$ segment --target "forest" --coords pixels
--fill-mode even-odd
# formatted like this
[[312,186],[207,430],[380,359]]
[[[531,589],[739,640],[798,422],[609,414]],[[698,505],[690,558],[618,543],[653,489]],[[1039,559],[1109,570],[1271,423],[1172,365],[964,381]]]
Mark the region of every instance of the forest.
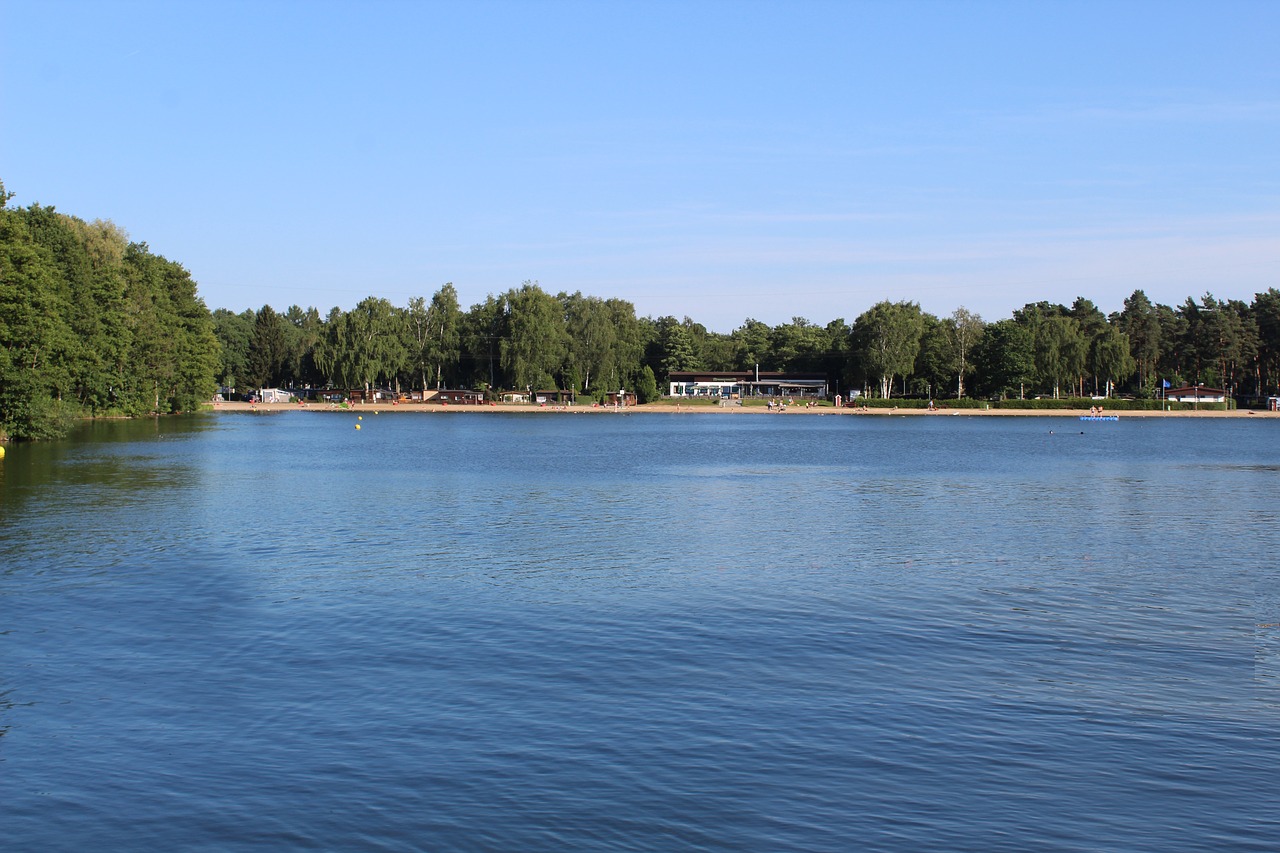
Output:
[[872,397],[1113,397],[1156,398],[1164,384],[1198,383],[1223,388],[1233,396],[1254,397],[1275,393],[1280,365],[1280,292],[1273,287],[1248,303],[1205,295],[1176,307],[1152,303],[1140,289],[1124,300],[1122,310],[1107,315],[1088,299],[1078,298],[1070,305],[1033,302],[990,324],[962,307],[940,318],[907,301],[877,303],[847,323],[842,318],[820,325],[799,317],[775,327],[751,318],[729,334],[712,332],[688,317],[637,317],[631,302],[572,293],[547,294],[535,281],[526,283],[463,310],[451,283],[400,308],[372,295],[347,312],[335,307],[322,317],[315,308],[214,310],[215,333],[223,345],[219,382],[227,388],[386,388],[571,389],[596,399],[621,387],[638,391],[642,403],[657,397],[668,373],[679,370],[761,370],[826,374],[831,387]]
[[145,243],[131,242],[120,228],[105,220],[87,222],[41,205],[9,208],[11,196],[0,182],[0,433],[19,440],[62,436],[76,420],[86,417],[134,416],[192,410],[214,393],[221,351],[210,312],[199,297],[193,276],[181,265],[151,252]]
[[646,402],[658,397],[671,370],[759,370],[825,374],[833,391],[883,398],[1157,397],[1165,384],[1201,383],[1225,389],[1235,398],[1275,395],[1280,377],[1280,292],[1273,287],[1248,302],[1205,295],[1174,306],[1155,304],[1137,289],[1110,315],[1082,296],[1069,305],[1035,301],[991,323],[962,307],[939,318],[910,301],[877,302],[848,322],[841,318],[821,324],[799,317],[775,326],[751,318],[729,333],[713,332],[689,317],[641,317],[629,301],[572,293],[550,294],[532,280],[464,309],[452,283],[398,306],[372,294],[350,309],[285,308],[207,309],[189,271],[102,219],[88,222],[43,206],[13,207],[0,183],[0,431],[12,439],[60,436],[77,419],[193,410],[217,391],[246,394],[263,387],[302,389],[571,389],[589,399],[626,387]]

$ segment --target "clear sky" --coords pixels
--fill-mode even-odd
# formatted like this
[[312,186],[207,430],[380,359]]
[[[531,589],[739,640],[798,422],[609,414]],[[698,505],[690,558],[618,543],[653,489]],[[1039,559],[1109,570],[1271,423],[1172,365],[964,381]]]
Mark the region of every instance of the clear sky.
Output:
[[1088,298],[1110,313],[1137,287],[1167,305],[1205,294],[1242,299],[1280,283],[1280,1],[1110,2],[511,2],[77,2],[0,0],[0,177],[19,205],[41,202],[86,219],[109,218],[157,252],[188,266],[210,308],[350,307],[369,294],[403,305],[453,281],[464,307],[533,279],[545,289],[628,299],[642,316],[683,315],[726,333],[750,317],[775,325],[799,315],[817,323],[854,318],[878,300],[911,300],[942,316],[962,305],[992,321],[1031,301]]

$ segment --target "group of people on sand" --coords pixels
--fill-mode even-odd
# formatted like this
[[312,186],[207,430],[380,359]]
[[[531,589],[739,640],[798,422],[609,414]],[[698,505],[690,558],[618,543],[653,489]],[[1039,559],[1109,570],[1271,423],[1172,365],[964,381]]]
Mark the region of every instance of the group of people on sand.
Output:
[[1091,406],[1089,412],[1090,416],[1097,416],[1103,414],[1103,408],[1100,404],[1096,406]]

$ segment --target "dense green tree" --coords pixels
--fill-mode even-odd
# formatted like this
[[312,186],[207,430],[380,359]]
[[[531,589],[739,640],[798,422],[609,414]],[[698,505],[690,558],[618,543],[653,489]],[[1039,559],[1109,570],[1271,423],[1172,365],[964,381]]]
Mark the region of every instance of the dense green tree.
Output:
[[688,328],[673,317],[661,317],[657,322],[658,334],[658,347],[660,354],[660,375],[662,383],[668,382],[670,374],[675,371],[687,371],[701,369],[695,354]]
[[852,332],[852,349],[868,382],[878,382],[881,397],[890,398],[895,378],[908,376],[913,369],[924,327],[923,317],[918,303],[882,301],[855,319]]
[[1136,366],[1139,392],[1145,396],[1151,396],[1153,383],[1159,358],[1163,347],[1161,326],[1156,309],[1142,290],[1136,290],[1123,302],[1124,308],[1117,316],[1115,325],[1119,332],[1127,336],[1130,344],[1130,354]]
[[401,371],[409,362],[409,354],[404,342],[403,328],[406,318],[388,300],[371,296],[361,301],[353,310],[344,313],[336,307],[331,311],[325,326],[325,338],[317,353],[320,366],[331,383],[343,388],[363,388],[367,393],[382,383],[393,384]]
[[443,388],[456,383],[456,372],[461,356],[461,312],[456,289],[452,283],[445,283],[433,296],[428,312],[429,343],[428,350],[429,363],[434,367],[436,388]]
[[1034,363],[1038,380],[1046,389],[1051,388],[1055,399],[1060,396],[1062,384],[1073,382],[1083,374],[1085,366],[1086,344],[1078,322],[1072,317],[1064,313],[1043,317],[1032,326]]
[[38,205],[15,209],[6,204],[11,196],[0,187],[0,430],[20,439],[59,436],[75,417],[111,412],[130,414],[191,408],[212,393],[220,348],[213,331],[213,321],[188,272],[178,264],[151,253],[145,244],[129,243],[123,231],[108,221],[87,222]]
[[1078,297],[1067,311],[1067,315],[1076,321],[1080,338],[1078,346],[1080,357],[1078,364],[1080,372],[1075,378],[1075,393],[1079,396],[1085,396],[1086,378],[1092,377],[1093,393],[1097,393],[1101,376],[1091,358],[1092,354],[1097,350],[1096,340],[1110,330],[1108,320],[1092,301],[1083,297]]
[[930,399],[943,394],[943,389],[949,385],[953,371],[953,361],[948,330],[948,322],[926,312],[922,314],[923,330],[913,372],[915,386],[918,393],[927,394]]
[[769,339],[773,355],[771,360],[775,369],[789,372],[808,373],[817,372],[823,368],[831,342],[826,330],[802,317],[793,317],[791,322],[775,327]]
[[1095,378],[1101,378],[1104,384],[1102,391],[1105,396],[1110,397],[1114,386],[1127,380],[1136,370],[1136,362],[1131,353],[1131,344],[1127,336],[1111,325],[1106,325],[1091,340],[1088,358],[1089,368]]
[[68,249],[82,259],[68,275],[70,308],[69,323],[79,345],[72,376],[79,402],[91,415],[117,409],[114,389],[122,385],[129,368],[127,359],[131,342],[126,332],[125,287],[123,263],[128,244],[127,234],[110,221],[96,220],[91,223],[73,217],[61,216],[61,222],[75,237],[67,242]]
[[733,366],[739,370],[752,370],[760,366],[763,360],[766,370],[773,363],[772,342],[772,330],[767,324],[748,317],[743,325],[734,330],[730,336],[733,347]]
[[323,324],[318,311],[314,306],[303,309],[297,305],[291,305],[282,316],[285,322],[287,356],[283,368],[283,382],[291,388],[314,387],[322,383],[323,379],[316,363],[316,350],[324,334]]
[[220,308],[213,310],[214,332],[220,344],[220,364],[217,376],[220,384],[230,389],[238,389],[242,384],[246,390],[250,387],[247,368],[250,345],[256,314],[252,309],[236,314],[228,309]]
[[[70,310],[52,250],[35,242],[27,223],[27,211],[0,208],[0,428],[14,438],[42,438],[55,436],[64,431],[71,413],[61,396],[71,385],[69,365],[76,346],[73,332],[66,318]],[[0,184],[0,198],[7,199]]]
[[347,327],[343,320],[344,314],[340,307],[335,306],[328,312],[323,325],[323,335],[316,348],[316,357],[317,365],[328,386],[345,389],[353,388],[353,379],[345,373],[351,361],[343,355],[350,345],[346,338]]
[[699,366],[695,369],[726,370],[731,369],[734,363],[734,345],[730,336],[711,332],[702,324],[685,315],[681,323],[686,332],[685,336],[692,350],[694,363]]
[[1257,293],[1251,307],[1258,334],[1258,357],[1259,395],[1274,394],[1280,391],[1280,291],[1273,287],[1264,293]]
[[1221,302],[1208,292],[1198,303],[1188,298],[1178,312],[1187,325],[1183,338],[1184,348],[1192,362],[1192,377],[1195,381],[1222,387],[1233,394],[1243,375],[1248,375],[1258,354],[1258,333],[1256,324],[1246,304],[1238,301]]
[[653,371],[648,365],[644,365],[641,369],[635,385],[637,398],[640,403],[647,403],[659,399],[660,394]]
[[251,390],[279,386],[284,375],[291,355],[286,321],[267,304],[256,312],[250,339],[244,374]]
[[[648,327],[636,318],[634,305],[626,300],[613,298],[605,300],[607,316],[614,329],[613,352],[607,369],[600,375],[605,389],[616,387],[638,387],[643,380],[644,356],[647,340]],[[649,375],[654,374],[650,366]]]
[[220,365],[219,344],[214,334],[212,318],[196,291],[196,286],[188,271],[179,264],[152,253],[146,244],[132,243],[127,247],[124,262],[129,321],[128,328],[132,341],[130,356],[132,370],[126,381],[124,395],[128,411],[146,410],[163,412],[189,410],[211,397]]
[[581,380],[577,390],[590,391],[594,380],[598,385],[603,377],[618,375],[614,362],[617,352],[617,331],[609,306],[602,299],[577,292],[571,295],[562,293],[558,297],[563,305],[569,342],[568,355],[570,369]]
[[415,374],[415,386],[424,391],[429,387],[432,362],[430,351],[431,336],[427,303],[425,297],[411,297],[406,309],[404,329],[406,346],[409,351],[409,366]]
[[984,393],[1006,397],[1016,390],[1020,400],[1023,396],[1025,383],[1029,381],[1035,369],[1034,354],[1034,340],[1031,332],[1024,324],[1012,319],[1006,319],[988,325],[973,351],[976,378]]
[[1155,317],[1160,329],[1160,340],[1164,342],[1161,348],[1156,371],[1160,376],[1162,381],[1167,381],[1173,386],[1192,379],[1196,360],[1194,355],[1187,346],[1188,320],[1168,305],[1158,304],[1155,307]]
[[501,370],[500,345],[507,328],[508,317],[504,298],[490,295],[483,302],[472,306],[463,317],[461,322],[464,374],[473,386],[494,389],[501,387],[512,387],[510,380]]
[[409,365],[415,373],[414,385],[425,390],[433,385],[438,389],[455,386],[458,381],[458,369],[462,356],[462,339],[464,318],[459,306],[456,289],[451,283],[445,283],[433,297],[429,306],[423,297],[412,298],[405,312],[405,339],[409,354]]
[[961,306],[954,311],[944,325],[950,346],[951,366],[956,379],[956,397],[962,399],[965,395],[965,378],[974,370],[971,361],[973,349],[981,338],[986,325],[981,316]]
[[562,306],[556,298],[546,293],[534,281],[525,281],[521,287],[506,293],[507,323],[506,334],[500,342],[502,366],[517,388],[550,389],[559,387],[557,377],[562,374],[567,359],[569,342]]

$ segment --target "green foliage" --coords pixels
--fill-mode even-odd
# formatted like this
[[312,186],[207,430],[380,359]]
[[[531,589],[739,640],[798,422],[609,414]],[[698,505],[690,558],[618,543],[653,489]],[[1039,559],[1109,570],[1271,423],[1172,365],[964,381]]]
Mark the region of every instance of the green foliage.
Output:
[[883,301],[873,306],[855,321],[852,332],[852,351],[867,382],[878,382],[881,398],[890,398],[895,378],[908,376],[913,370],[924,329],[924,319],[918,303]]
[[317,347],[317,360],[321,370],[330,377],[331,384],[344,389],[362,388],[367,391],[382,383],[391,384],[410,361],[411,356],[405,341],[405,316],[387,300],[371,296],[364,299],[349,313],[334,307],[329,316],[324,339]]
[[226,309],[221,308],[213,310],[214,332],[221,346],[220,362],[217,376],[220,384],[229,388],[236,388],[243,384],[246,391],[251,385],[248,376],[248,362],[251,339],[256,315],[251,309],[239,314]]
[[748,318],[741,327],[735,330],[730,336],[733,346],[735,368],[741,370],[753,369],[763,361],[765,365],[772,364],[772,331],[768,325],[760,321]]
[[264,305],[255,315],[244,374],[250,389],[278,387],[284,377],[292,354],[285,320],[268,305]]
[[653,371],[648,365],[644,365],[640,371],[636,386],[637,399],[641,403],[650,403],[660,398],[660,394]]
[[562,305],[558,300],[542,291],[536,282],[525,281],[519,289],[509,291],[505,299],[507,310],[507,335],[500,343],[501,361],[515,387],[547,390],[559,387],[556,381],[568,357],[569,341]]
[[583,296],[580,291],[571,295],[560,294],[559,298],[563,306],[569,343],[567,373],[573,376],[566,384],[579,390],[591,391],[593,380],[599,383],[603,377],[618,375],[615,363],[618,330],[615,326],[608,305],[599,297]]
[[1012,394],[1023,397],[1025,383],[1029,380],[1034,369],[1034,342],[1031,332],[1014,319],[1006,319],[987,326],[984,335],[974,349],[973,355],[976,371],[980,379],[979,388],[983,394],[1005,396]]
[[[1122,392],[1152,401],[1161,380],[1200,382],[1262,397],[1280,391],[1280,290],[1256,294],[1252,304],[1205,295],[1176,307],[1153,304],[1138,290],[1109,318],[1083,296],[1069,306],[1035,301],[990,326],[962,307],[946,318],[933,317],[911,302],[880,302],[849,325],[840,318],[821,327],[800,316],[775,327],[751,318],[729,335],[712,332],[689,317],[637,317],[632,303],[576,293],[549,295],[532,281],[462,311],[452,283],[402,309],[371,295],[349,311],[334,307],[323,319],[315,307],[208,312],[188,271],[135,242],[110,221],[86,222],[45,207],[12,208],[0,183],[0,430],[18,438],[56,436],[74,417],[106,413],[134,414],[192,408],[210,395],[216,382],[245,389],[264,385],[358,387],[572,388],[593,397],[620,388],[634,389],[644,403],[657,399],[670,371],[752,369],[825,374],[833,389],[875,386],[886,401],[901,387],[942,399],[947,388],[949,406],[993,405],[964,399],[971,387],[981,398],[1053,395],[1070,407],[1092,394]],[[1037,400],[1026,404],[1047,408],[1055,401]],[[916,402],[896,400],[885,405],[913,406]]]
[[1280,385],[1280,291],[1273,287],[1264,293],[1256,294],[1252,307],[1252,312],[1258,335],[1258,377],[1259,385],[1255,392],[1261,397],[1265,391],[1277,389]]
[[1155,308],[1142,290],[1136,290],[1124,302],[1124,309],[1116,318],[1115,326],[1119,332],[1127,336],[1129,343],[1129,353],[1138,376],[1138,387],[1149,393],[1153,383],[1162,344],[1160,322]]
[[658,347],[660,354],[660,369],[662,378],[665,383],[670,374],[675,371],[698,370],[700,366],[695,354],[690,332],[687,326],[669,316],[661,318],[657,321],[658,333]]
[[108,412],[130,415],[192,408],[211,395],[220,363],[220,347],[211,317],[186,269],[150,252],[145,244],[129,243],[122,229],[99,219],[90,224],[47,207],[11,208],[6,204],[0,208],[0,428],[15,438],[50,438],[63,434],[75,418]]

